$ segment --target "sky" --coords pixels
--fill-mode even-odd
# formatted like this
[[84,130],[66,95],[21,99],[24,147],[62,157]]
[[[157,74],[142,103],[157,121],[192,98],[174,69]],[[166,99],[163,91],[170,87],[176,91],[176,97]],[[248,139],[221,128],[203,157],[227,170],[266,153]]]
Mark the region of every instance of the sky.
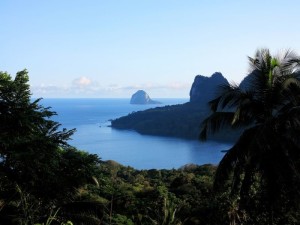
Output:
[[31,90],[34,97],[53,98],[130,98],[133,93],[140,89],[144,90],[153,98],[188,98],[191,86],[196,75],[210,76],[215,72],[221,72],[228,81],[238,83],[248,74],[247,56],[253,56],[258,48],[269,48],[273,54],[286,49],[292,49],[300,54],[300,31],[299,27],[300,15],[300,1],[296,0],[195,0],[50,0],[0,0],[0,71],[6,71],[14,77],[16,72],[26,68],[29,73]]

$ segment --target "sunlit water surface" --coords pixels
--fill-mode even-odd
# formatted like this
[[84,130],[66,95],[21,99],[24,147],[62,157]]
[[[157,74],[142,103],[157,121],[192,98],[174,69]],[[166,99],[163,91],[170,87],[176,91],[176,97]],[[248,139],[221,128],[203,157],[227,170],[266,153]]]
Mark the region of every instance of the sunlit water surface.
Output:
[[87,151],[91,153],[98,154],[102,160],[114,160],[126,166],[130,166],[139,169],[167,169],[178,168],[186,164],[217,164],[225,154],[221,151],[229,148],[230,144],[226,143],[210,142],[202,142],[195,140],[188,140],[176,138],[141,135],[134,131],[119,130],[111,128],[109,120],[117,118],[128,114],[134,111],[144,110],[148,108],[166,105],[180,104],[189,101],[186,99],[154,99],[164,103],[161,105],[133,105],[129,104],[129,99],[43,99],[41,103],[46,106],[51,106],[53,111],[57,111],[58,115],[52,118],[52,119],[61,123],[63,128],[71,129],[76,127],[77,131],[72,137],[72,139],[69,143],[79,149]]

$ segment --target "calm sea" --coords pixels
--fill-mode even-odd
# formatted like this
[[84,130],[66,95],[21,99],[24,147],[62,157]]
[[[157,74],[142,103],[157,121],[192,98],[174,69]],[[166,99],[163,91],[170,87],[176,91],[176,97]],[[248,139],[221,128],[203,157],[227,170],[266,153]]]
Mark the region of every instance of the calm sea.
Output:
[[[124,116],[134,111],[144,110],[152,107],[156,107],[159,105],[133,105],[129,104],[130,99],[44,99],[40,102],[45,106],[51,106],[53,111],[57,111],[58,115],[52,118],[62,124],[62,128],[72,129],[76,127],[77,131],[69,143],[79,149],[98,154],[102,160],[114,160],[126,166],[130,166],[139,169],[167,169],[178,168],[186,164],[193,163],[198,165],[210,163],[217,164],[224,155],[221,151],[230,148],[229,143],[206,142],[202,142],[195,140],[187,140],[176,138],[141,135],[136,132],[132,131],[117,130],[109,127],[110,123],[109,120]],[[164,103],[158,106],[186,103],[189,99],[154,99]]]

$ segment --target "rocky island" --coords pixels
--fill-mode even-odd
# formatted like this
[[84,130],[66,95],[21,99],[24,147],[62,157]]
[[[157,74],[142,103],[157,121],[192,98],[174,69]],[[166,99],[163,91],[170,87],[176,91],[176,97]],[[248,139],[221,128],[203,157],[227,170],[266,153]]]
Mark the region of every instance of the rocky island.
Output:
[[130,102],[130,104],[161,104],[160,102],[152,100],[146,92],[142,90],[140,90],[138,91],[132,95]]

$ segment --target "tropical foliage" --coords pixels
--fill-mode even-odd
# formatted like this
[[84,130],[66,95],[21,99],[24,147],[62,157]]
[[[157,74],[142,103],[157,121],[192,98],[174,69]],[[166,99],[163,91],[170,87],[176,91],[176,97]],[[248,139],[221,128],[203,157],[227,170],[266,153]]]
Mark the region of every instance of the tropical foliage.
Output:
[[179,170],[145,170],[139,171],[129,167],[124,167],[113,161],[101,162],[97,156],[78,150],[71,146],[67,142],[75,130],[69,130],[61,129],[59,124],[50,118],[56,114],[40,104],[41,99],[32,100],[28,82],[29,78],[26,70],[17,73],[15,78],[4,72],[0,72],[0,214],[0,225],[19,224],[25,225],[38,224],[48,225],[65,224],[170,224],[182,224],[186,221],[190,224],[199,224],[199,221],[209,221],[212,210],[209,202],[211,201],[212,179],[215,170],[214,166],[188,166]]
[[64,202],[68,202],[76,189],[85,184],[96,174],[97,168],[100,161],[98,156],[79,151],[66,143],[75,130],[59,129],[60,124],[50,119],[55,113],[39,104],[40,99],[32,101],[29,85],[28,83],[29,79],[27,71],[24,70],[17,73],[14,79],[8,73],[0,72],[0,181],[0,221],[4,224],[10,224],[13,220],[15,224],[32,224],[37,221],[43,220],[48,213],[60,207]]
[[[212,113],[203,123],[201,138],[206,139],[208,135],[222,129],[244,129],[243,133],[233,146],[225,155],[218,167],[210,165],[187,165],[179,169],[163,170],[136,170],[130,167],[125,167],[113,161],[102,161],[96,156],[69,146],[68,142],[75,130],[60,129],[60,124],[50,119],[56,113],[40,104],[41,99],[32,100],[28,82],[29,78],[26,70],[18,72],[14,78],[4,72],[0,72],[0,225],[39,225],[96,225],[100,224],[149,225],[174,225],[187,224],[191,225],[202,224],[210,225],[221,224],[229,225],[244,224],[300,224],[300,218],[300,154],[300,122],[299,118],[300,84],[299,57],[291,51],[273,57],[266,48],[258,51],[253,58],[249,57],[250,71],[242,85],[226,85],[221,87],[219,97],[210,102]],[[173,107],[159,108],[147,111],[159,120],[163,119],[162,114],[170,116],[170,124],[176,121],[174,115],[168,114],[169,109],[175,110],[181,119],[198,106],[186,104],[184,108]],[[185,118],[190,121],[204,116],[204,110]],[[135,117],[145,118],[146,114],[134,112]]]
[[[202,103],[194,102],[186,102],[188,103],[153,108],[142,111],[133,112],[125,116],[115,119],[111,121],[111,127],[118,129],[134,130],[142,134],[153,135],[177,137],[182,138],[189,139],[193,139],[197,140],[199,135],[199,122],[205,119],[210,112],[210,111],[206,104]],[[240,130],[235,131],[229,130],[225,130],[227,131],[221,132],[217,135],[214,135],[214,140],[230,142],[235,141],[240,133]]]
[[265,213],[270,224],[285,224],[289,222],[281,215],[289,215],[289,219],[297,220],[300,216],[294,213],[299,211],[300,165],[300,144],[299,140],[300,130],[300,58],[290,50],[273,57],[268,49],[262,49],[257,51],[254,57],[249,57],[250,72],[243,86],[231,85],[222,86],[218,97],[210,102],[210,106],[213,112],[203,123],[201,138],[205,139],[208,133],[213,133],[227,126],[234,128],[245,127],[243,134],[223,158],[218,167],[215,183],[216,188],[221,188],[226,181],[230,181],[233,201],[237,201],[236,207],[239,212],[245,210],[249,213],[248,222],[256,223],[253,211],[253,201],[260,201],[261,213]]
[[158,135],[165,136],[181,137],[182,138],[197,139],[199,132],[199,127],[195,125],[198,121],[203,120],[209,111],[208,111],[207,107],[204,107],[198,104],[194,104],[189,102],[189,103],[168,106],[152,108],[147,110],[135,112],[130,113],[129,115],[118,118],[111,121],[112,128],[134,130],[142,134]]

